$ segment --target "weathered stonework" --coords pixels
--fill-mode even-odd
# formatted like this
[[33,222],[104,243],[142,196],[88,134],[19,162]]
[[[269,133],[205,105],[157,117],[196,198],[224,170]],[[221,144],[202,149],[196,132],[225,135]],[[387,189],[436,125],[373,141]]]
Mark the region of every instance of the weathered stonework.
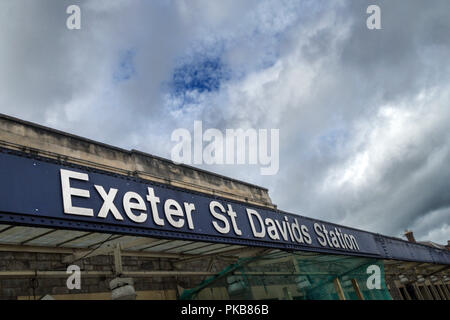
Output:
[[184,165],[177,165],[169,160],[134,150],[129,151],[49,128],[4,115],[0,114],[0,146],[57,159],[73,163],[126,175],[135,176],[144,179],[210,194],[263,206],[274,208],[267,189],[210,172]]
[[[93,294],[94,299],[99,298],[110,297],[109,282],[116,277],[113,273],[113,256],[95,256],[75,263],[80,267],[81,271],[100,271],[111,272],[110,276],[86,277],[81,276],[81,290],[68,290],[66,283],[68,275],[60,277],[47,277],[25,278],[21,277],[13,278],[0,278],[0,299],[34,298],[39,299],[46,295],[68,295]],[[34,270],[43,271],[66,271],[67,265],[62,262],[65,254],[49,254],[14,252],[0,252],[1,271],[9,270],[20,271]],[[193,276],[189,277],[183,276],[174,277],[164,276],[153,276],[155,277],[134,278],[134,285],[139,297],[140,292],[160,292],[165,293],[176,292],[178,287],[188,288],[195,287],[206,277]],[[169,260],[160,258],[123,257],[122,264],[125,271],[174,271]],[[205,269],[209,261],[201,260],[183,266],[183,271],[196,271]],[[219,271],[228,264],[216,262],[212,271]]]

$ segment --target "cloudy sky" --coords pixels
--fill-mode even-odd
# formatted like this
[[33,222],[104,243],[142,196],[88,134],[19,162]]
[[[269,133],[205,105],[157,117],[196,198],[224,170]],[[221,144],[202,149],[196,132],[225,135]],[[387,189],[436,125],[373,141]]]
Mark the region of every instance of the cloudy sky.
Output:
[[[260,176],[259,166],[201,166],[202,168],[267,187],[274,203],[283,210],[393,236],[401,236],[405,229],[414,229],[417,239],[447,243],[450,233],[450,0],[399,0],[395,1],[235,0],[88,0],[0,0],[0,112],[127,149],[136,149],[168,158],[174,145],[170,134],[177,128],[193,129],[194,120],[202,120],[204,128],[280,129],[280,170],[275,176]],[[81,30],[68,30],[66,8],[72,4],[80,5],[82,14]],[[366,9],[372,3],[381,7],[381,30],[368,30]]]

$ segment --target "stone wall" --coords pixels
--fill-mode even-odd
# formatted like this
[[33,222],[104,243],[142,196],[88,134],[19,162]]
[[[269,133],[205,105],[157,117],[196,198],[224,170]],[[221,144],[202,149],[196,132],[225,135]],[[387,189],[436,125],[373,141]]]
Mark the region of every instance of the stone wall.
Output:
[[[33,299],[39,299],[47,294],[52,296],[65,295],[71,295],[74,299],[78,295],[91,294],[91,298],[98,299],[110,298],[111,293],[109,287],[109,282],[116,277],[113,273],[114,267],[114,256],[96,256],[73,263],[80,267],[81,271],[102,271],[110,274],[103,276],[81,276],[81,290],[68,290],[66,283],[69,274],[57,277],[37,277],[9,276],[5,278],[0,278],[0,299],[22,299],[26,298]],[[68,265],[63,263],[64,254],[12,252],[0,252],[0,271],[12,271],[16,272],[33,270],[44,271],[66,271]],[[196,287],[206,276],[177,276],[151,276],[153,277],[133,278],[135,290],[139,292],[149,292],[162,293],[161,298],[176,298],[176,293],[179,287],[186,288]],[[122,259],[123,270],[128,272],[137,271],[175,271],[173,265],[169,259],[125,256]],[[209,260],[198,260],[183,266],[182,271],[195,271],[206,270]],[[228,264],[217,262],[212,267],[212,272],[217,272],[221,270]]]

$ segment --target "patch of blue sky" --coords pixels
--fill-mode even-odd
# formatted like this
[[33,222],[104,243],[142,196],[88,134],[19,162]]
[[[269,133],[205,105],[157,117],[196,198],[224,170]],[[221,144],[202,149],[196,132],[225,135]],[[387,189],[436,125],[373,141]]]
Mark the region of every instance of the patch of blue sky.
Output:
[[184,64],[176,69],[173,75],[173,87],[176,94],[184,93],[186,91],[197,91],[200,93],[207,91],[208,92],[219,90],[221,82],[227,78],[227,73],[226,68],[217,56],[216,58],[207,58],[200,61],[196,61],[193,63]]
[[219,56],[206,56],[201,54],[179,64],[174,70],[171,81],[169,85],[173,101],[177,101],[178,108],[182,108],[185,104],[195,104],[196,97],[200,94],[214,92],[220,90],[222,84],[230,79],[230,71]]
[[124,51],[119,54],[118,62],[115,69],[113,73],[113,80],[115,84],[122,82],[130,80],[132,76],[136,74],[136,69],[134,63],[134,59],[137,52],[133,49],[129,49]]
[[330,154],[337,153],[339,152],[349,138],[349,131],[342,127],[337,128],[333,128],[327,131],[320,136],[319,135],[318,143],[320,151]]
[[280,32],[277,32],[267,41],[264,52],[261,55],[260,63],[259,68],[262,69],[267,69],[271,67],[279,60],[280,56],[280,44],[283,40],[284,33]]
[[[204,94],[218,92],[224,83],[243,79],[250,73],[270,68],[280,59],[280,47],[284,40],[289,27],[323,10],[323,6],[319,4],[314,0],[283,0],[284,9],[277,14],[273,13],[271,5],[261,8],[262,21],[258,18],[253,19],[259,24],[250,23],[247,29],[243,32],[237,32],[236,36],[227,36],[220,38],[212,36],[201,39],[192,44],[179,59],[178,63],[166,85],[170,98],[171,106],[176,105],[174,109],[181,109],[186,105],[195,105],[198,98]],[[236,47],[238,54],[246,58],[241,61],[236,61],[231,53],[235,52]],[[239,52],[241,45],[243,51]]]
[[324,0],[320,1],[314,0],[301,0],[300,3],[299,9],[300,15],[301,18],[314,16],[315,15],[321,12],[330,8],[330,0]]

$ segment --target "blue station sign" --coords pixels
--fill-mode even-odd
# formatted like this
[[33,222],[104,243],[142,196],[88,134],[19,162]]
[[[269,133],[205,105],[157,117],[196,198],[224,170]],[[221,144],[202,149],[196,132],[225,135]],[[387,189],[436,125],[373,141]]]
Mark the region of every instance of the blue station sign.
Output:
[[137,178],[70,164],[39,157],[27,157],[17,152],[2,150],[0,156],[0,222],[5,223],[115,233],[173,239],[207,241],[212,242],[293,250],[313,251],[375,257],[383,257],[386,253],[376,234],[270,209],[161,184]]

